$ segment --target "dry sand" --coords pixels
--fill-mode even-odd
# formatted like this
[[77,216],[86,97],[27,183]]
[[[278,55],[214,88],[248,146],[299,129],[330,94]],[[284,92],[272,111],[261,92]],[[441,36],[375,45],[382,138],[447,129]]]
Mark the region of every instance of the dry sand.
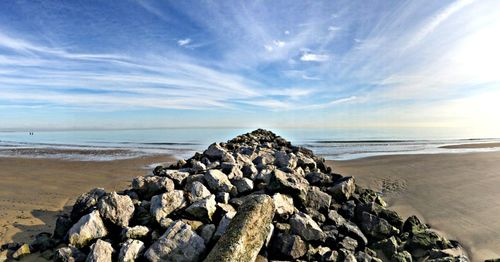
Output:
[[450,238],[459,240],[466,248],[473,261],[484,261],[484,259],[500,257],[500,152],[490,152],[488,153],[449,154],[407,155],[383,156],[345,161],[330,161],[335,172],[356,177],[357,182],[361,185],[383,192],[391,208],[405,217],[415,214],[424,219],[424,221],[445,234]]
[[78,195],[95,187],[102,187],[109,191],[114,190],[123,190],[129,185],[132,177],[146,174],[150,171],[145,167],[154,163],[175,161],[170,157],[144,157],[134,159],[99,162],[93,161],[76,161],[48,159],[0,158],[0,244],[12,242],[28,242],[32,236],[44,231],[52,232],[56,217],[64,209],[73,203]]

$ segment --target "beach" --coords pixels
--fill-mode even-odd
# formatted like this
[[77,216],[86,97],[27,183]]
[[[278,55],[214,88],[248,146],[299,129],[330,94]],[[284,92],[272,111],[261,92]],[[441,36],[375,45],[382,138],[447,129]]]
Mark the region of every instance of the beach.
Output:
[[41,232],[52,232],[54,228],[56,217],[63,212],[69,212],[68,208],[80,194],[96,187],[102,187],[107,191],[122,190],[128,187],[133,177],[144,175],[150,172],[150,165],[156,163],[166,163],[176,161],[172,156],[151,156],[130,159],[110,161],[76,161],[56,159],[36,159],[5,157],[0,159],[0,244],[12,242],[30,242],[33,236]]
[[355,176],[356,182],[363,186],[382,192],[391,209],[396,211],[405,218],[414,214],[422,218],[434,228],[443,233],[451,239],[457,239],[466,248],[472,261],[483,261],[487,259],[500,257],[500,238],[498,234],[500,230],[500,206],[498,202],[500,198],[500,152],[495,152],[483,153],[406,155],[381,156],[345,161],[329,161],[334,171],[344,175]]

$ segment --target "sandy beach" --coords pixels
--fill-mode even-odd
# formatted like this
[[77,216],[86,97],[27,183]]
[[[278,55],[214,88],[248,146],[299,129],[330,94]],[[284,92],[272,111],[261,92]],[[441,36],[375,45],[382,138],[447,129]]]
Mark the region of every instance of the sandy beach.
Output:
[[0,158],[0,244],[12,242],[31,242],[31,237],[43,231],[52,232],[56,217],[68,206],[72,204],[78,195],[92,188],[101,187],[109,191],[126,189],[133,177],[143,175],[148,172],[147,166],[154,163],[173,162],[174,158],[167,156],[163,157],[147,157],[124,160],[108,161],[75,161],[51,159],[4,158]]
[[442,232],[450,238],[459,240],[465,247],[473,261],[484,261],[484,259],[500,257],[500,219],[500,207],[499,203],[500,195],[500,152],[484,153],[409,155],[380,156],[346,161],[329,161],[335,171],[341,174],[355,176],[358,184],[383,192],[391,208],[405,217],[415,214],[425,219],[425,222]]

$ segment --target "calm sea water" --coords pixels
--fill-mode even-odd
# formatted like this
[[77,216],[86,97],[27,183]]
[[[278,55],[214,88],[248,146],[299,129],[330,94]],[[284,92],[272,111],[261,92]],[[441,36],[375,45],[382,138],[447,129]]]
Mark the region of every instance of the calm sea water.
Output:
[[[152,155],[170,154],[180,158],[187,158],[197,151],[201,151],[214,142],[226,141],[240,134],[252,131],[252,129],[207,128],[191,128],[187,129],[118,130],[108,131],[55,131],[35,132],[33,136],[25,132],[0,132],[0,156],[13,156],[47,158],[61,158],[79,160],[102,160],[125,159],[139,156]],[[500,150],[498,148],[478,149],[444,149],[439,146],[456,144],[471,143],[500,142],[499,138],[486,138],[476,137],[437,130],[389,129],[270,129],[295,144],[305,146],[311,149],[317,154],[333,160],[341,160],[380,155],[401,154],[453,153]]]

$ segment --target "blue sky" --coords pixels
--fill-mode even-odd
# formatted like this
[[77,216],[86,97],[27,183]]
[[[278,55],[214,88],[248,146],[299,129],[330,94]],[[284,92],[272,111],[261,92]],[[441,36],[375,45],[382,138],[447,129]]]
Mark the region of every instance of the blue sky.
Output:
[[439,127],[470,128],[499,132],[500,92],[500,0],[414,1],[168,1],[8,1],[0,1],[0,129],[132,128],[210,126],[254,127],[258,126],[301,127]]

